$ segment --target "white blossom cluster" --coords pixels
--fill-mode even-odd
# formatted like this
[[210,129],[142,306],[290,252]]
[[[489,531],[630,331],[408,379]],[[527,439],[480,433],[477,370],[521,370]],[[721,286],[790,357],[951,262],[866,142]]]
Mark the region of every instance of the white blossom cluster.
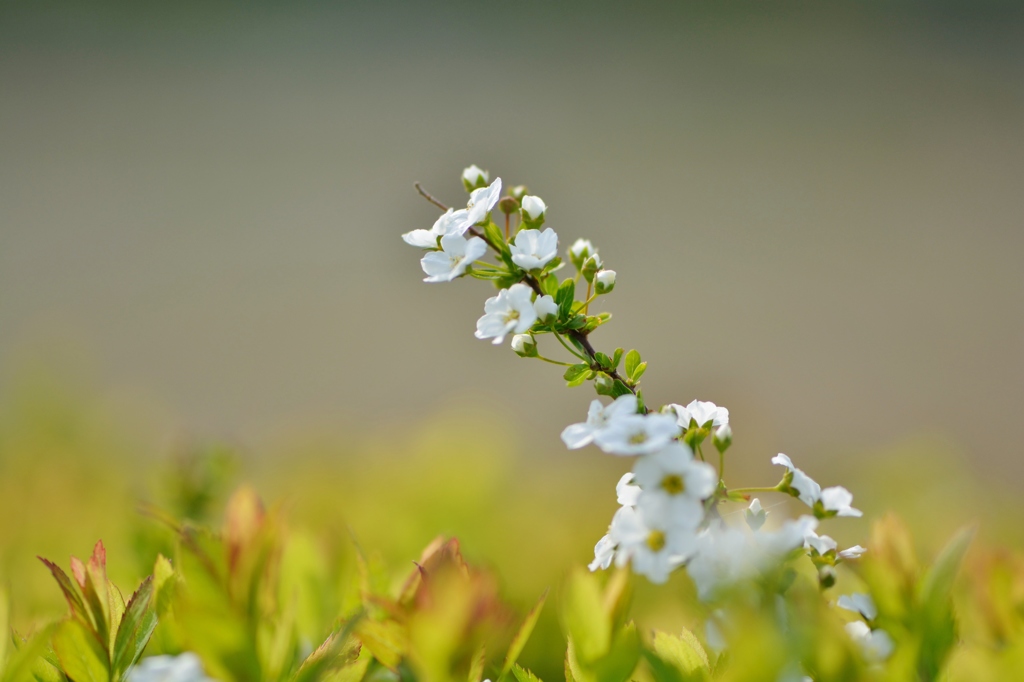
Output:
[[[823,488],[780,452],[771,462],[786,468],[781,481],[773,487],[729,489],[723,477],[725,454],[733,441],[728,409],[697,399],[686,405],[671,403],[654,412],[647,406],[638,382],[647,367],[635,350],[625,355],[625,368],[620,370],[623,348],[608,356],[593,349],[588,335],[611,317],[607,313],[591,314],[590,307],[596,297],[610,293],[616,285],[616,271],[606,269],[596,247],[588,239],[578,239],[564,253],[576,273],[559,281],[557,273],[563,266],[554,229],[544,226],[549,206],[520,185],[503,197],[500,177],[491,182],[488,173],[473,165],[463,171],[462,182],[470,194],[466,207],[454,211],[419,189],[426,198],[444,211],[429,230],[417,229],[402,235],[405,242],[428,251],[420,260],[427,282],[447,282],[466,275],[493,281],[499,292],[484,302],[484,315],[477,321],[475,337],[501,344],[510,334],[513,352],[567,367],[564,377],[571,387],[591,380],[598,394],[609,399],[592,401],[585,422],[570,425],[560,434],[567,448],[576,449],[592,444],[610,455],[635,458],[631,472],[621,477],[616,489],[619,506],[604,536],[597,542],[591,570],[629,566],[655,583],[664,583],[675,569],[685,568],[702,599],[711,600],[722,588],[753,578],[801,553],[812,559],[824,587],[833,584],[836,564],[857,558],[866,550],[858,545],[842,551],[831,537],[817,534],[818,523],[832,517],[860,516],[849,491],[839,486]],[[789,494],[806,504],[811,513],[766,527],[767,512],[753,492]],[[537,337],[551,334],[572,357],[568,363],[540,355]],[[727,523],[719,506],[742,501],[750,503],[743,514],[747,523]],[[710,441],[718,455],[718,469],[706,460],[702,445]],[[497,207],[504,216],[504,229],[490,217]],[[585,283],[586,296],[576,298]],[[494,261],[483,260],[490,251]]]

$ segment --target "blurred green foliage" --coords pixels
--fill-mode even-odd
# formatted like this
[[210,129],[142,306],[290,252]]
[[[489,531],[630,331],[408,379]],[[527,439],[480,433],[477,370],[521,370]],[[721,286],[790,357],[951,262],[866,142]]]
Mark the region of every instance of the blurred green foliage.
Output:
[[[293,440],[258,458],[223,443],[155,449],[95,404],[40,383],[7,396],[0,411],[0,575],[7,586],[0,613],[18,635],[0,651],[8,660],[4,679],[61,679],[57,670],[82,670],[60,656],[99,638],[92,665],[120,680],[147,618],[158,618],[144,655],[196,651],[209,674],[221,680],[391,679],[415,674],[419,679],[614,680],[785,679],[794,660],[818,680],[1014,680],[1024,668],[1024,557],[1010,548],[988,549],[995,539],[1014,544],[1010,518],[979,518],[978,539],[967,549],[973,531],[957,535],[940,551],[956,524],[963,526],[979,493],[950,459],[943,467],[924,467],[919,451],[887,452],[867,462],[890,471],[860,488],[907,515],[912,527],[886,516],[872,529],[867,556],[853,568],[843,566],[837,587],[820,595],[813,571],[804,565],[787,584],[784,619],[772,592],[732,600],[727,655],[717,655],[704,639],[704,623],[713,615],[683,574],[659,588],[620,572],[594,576],[582,570],[607,509],[594,508],[619,471],[604,459],[582,474],[570,458],[539,463],[515,458],[516,439],[488,414],[471,410],[428,420],[403,434],[353,443],[315,435]],[[895,653],[884,667],[867,663],[842,626],[854,617],[828,603],[853,590],[870,591],[879,607],[878,623],[896,640]],[[55,560],[87,550],[101,538],[110,554],[70,565],[82,599],[109,579],[107,612],[69,609],[70,599],[35,555]],[[121,625],[139,585],[146,608]],[[916,489],[900,476],[900,462],[919,471]],[[76,566],[95,566],[80,582]],[[52,668],[39,672],[40,656]]]

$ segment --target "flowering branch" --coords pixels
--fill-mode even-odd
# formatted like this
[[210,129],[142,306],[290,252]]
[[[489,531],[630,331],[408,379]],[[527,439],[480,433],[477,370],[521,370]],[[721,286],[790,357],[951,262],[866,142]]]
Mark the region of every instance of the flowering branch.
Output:
[[[467,276],[492,281],[499,292],[484,303],[484,314],[477,322],[476,337],[500,345],[510,333],[515,354],[566,367],[563,377],[571,388],[592,380],[598,395],[611,398],[611,403],[593,400],[586,421],[566,428],[560,437],[571,450],[593,443],[609,455],[636,457],[633,471],[622,476],[616,490],[620,508],[612,520],[607,534],[598,541],[590,570],[628,565],[654,582],[664,582],[672,571],[684,568],[696,584],[700,598],[711,601],[721,589],[785,561],[800,547],[816,566],[822,590],[835,583],[834,565],[858,557],[864,548],[839,551],[834,539],[815,533],[819,522],[837,516],[860,516],[847,489],[838,486],[824,489],[780,453],[772,461],[786,469],[781,481],[773,486],[728,489],[724,477],[726,453],[733,442],[728,409],[696,399],[686,405],[668,403],[655,412],[646,405],[639,383],[647,368],[638,351],[619,348],[610,356],[596,350],[588,335],[611,318],[610,313],[589,314],[589,306],[615,288],[616,272],[604,268],[603,260],[589,239],[577,239],[565,254],[577,272],[560,281],[556,273],[565,265],[558,255],[558,235],[549,227],[543,229],[548,206],[522,186],[514,187],[503,197],[500,177],[491,182],[486,172],[473,165],[463,171],[462,181],[470,197],[465,209],[452,210],[415,183],[420,195],[444,211],[430,230],[420,229],[402,235],[405,242],[428,251],[420,261],[428,282],[444,282]],[[775,492],[799,498],[812,512],[763,531],[767,511],[749,494]],[[565,363],[540,355],[536,338],[550,333],[580,363]],[[744,514],[748,528],[727,525],[717,506],[737,502],[750,503]],[[709,440],[718,452],[717,468],[705,460],[702,444]],[[504,232],[490,217],[495,206],[506,216]],[[575,288],[581,277],[587,282],[586,295],[577,301]],[[511,215],[520,217],[516,229],[510,229]],[[480,260],[490,249],[495,263]]]

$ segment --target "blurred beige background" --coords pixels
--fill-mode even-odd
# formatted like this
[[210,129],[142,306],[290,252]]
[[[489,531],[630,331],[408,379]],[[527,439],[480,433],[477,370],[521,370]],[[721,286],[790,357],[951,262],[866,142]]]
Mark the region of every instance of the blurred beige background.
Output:
[[[911,442],[959,454],[983,480],[1012,482],[1024,475],[1019,425],[1024,396],[1024,17],[1017,3],[762,3],[700,6],[517,3],[498,6],[468,3],[381,3],[244,8],[223,3],[0,6],[0,347],[6,396],[39,367],[89,377],[82,382],[163,437],[226,437],[260,453],[294,434],[322,429],[352,440],[411,430],[440,413],[483,404],[511,420],[519,452],[562,457],[558,431],[584,415],[591,393],[564,389],[556,371],[472,338],[489,285],[467,279],[450,285],[423,285],[416,251],[400,242],[401,232],[431,224],[437,212],[412,192],[417,179],[450,204],[463,201],[458,172],[472,162],[543,197],[564,246],[579,236],[592,238],[620,278],[606,305],[616,320],[593,338],[599,347],[636,346],[650,363],[645,392],[652,403],[712,400],[732,409],[739,457],[767,476],[769,456],[783,450],[807,467],[857,467],[857,458]],[[583,470],[595,453],[563,455]]]

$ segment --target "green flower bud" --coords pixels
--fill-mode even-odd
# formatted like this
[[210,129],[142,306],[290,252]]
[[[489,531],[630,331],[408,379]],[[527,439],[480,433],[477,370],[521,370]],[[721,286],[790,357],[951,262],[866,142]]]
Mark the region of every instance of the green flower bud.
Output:
[[603,264],[599,255],[597,254],[593,254],[585,261],[581,270],[583,276],[588,283],[592,283],[597,272],[602,269]]
[[520,207],[519,201],[515,198],[511,196],[506,196],[500,200],[498,205],[502,213],[509,215],[518,211]]
[[616,278],[616,272],[613,270],[599,270],[595,276],[595,280],[596,292],[601,295],[610,293],[614,289]]
[[525,197],[528,193],[528,188],[524,185],[513,186],[509,191],[509,194],[518,201],[522,201],[523,197]]
[[716,448],[720,453],[724,453],[730,446],[732,442],[732,433],[731,428],[727,423],[715,431],[713,438],[713,442]]
[[511,342],[511,346],[515,353],[521,357],[536,357],[538,354],[536,341],[533,336],[526,334],[518,334],[513,336]]
[[481,169],[474,164],[469,167],[465,168],[462,174],[462,180],[467,192],[471,192],[475,189],[488,186],[489,177],[489,173]]

